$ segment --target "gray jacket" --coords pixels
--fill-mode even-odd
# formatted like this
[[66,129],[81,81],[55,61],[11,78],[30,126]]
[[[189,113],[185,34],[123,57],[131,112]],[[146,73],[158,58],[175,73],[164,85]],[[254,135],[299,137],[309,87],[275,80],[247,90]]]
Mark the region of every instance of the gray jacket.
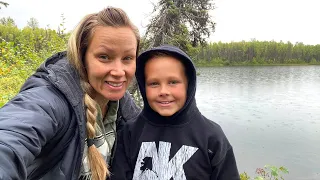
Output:
[[[85,144],[84,143],[86,136],[86,124],[85,113],[83,103],[83,92],[80,87],[79,76],[74,69],[68,62],[66,58],[66,52],[62,52],[54,55],[45,61],[36,72],[25,83],[18,94],[9,102],[0,109],[0,180],[22,179],[65,180],[73,180],[78,179]],[[140,110],[134,103],[129,94],[127,92],[124,97],[120,100],[120,115],[117,121],[117,130],[121,130],[122,125],[127,121],[137,116]]]

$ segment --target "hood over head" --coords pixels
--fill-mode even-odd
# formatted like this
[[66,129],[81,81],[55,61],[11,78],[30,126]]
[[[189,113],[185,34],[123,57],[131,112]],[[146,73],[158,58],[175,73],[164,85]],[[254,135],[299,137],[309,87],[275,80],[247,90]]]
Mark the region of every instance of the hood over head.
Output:
[[[144,107],[142,115],[148,119],[152,119],[153,123],[168,124],[180,124],[188,120],[184,118],[186,114],[188,114],[194,110],[197,110],[195,99],[196,87],[196,70],[194,65],[190,57],[184,52],[180,49],[174,46],[168,45],[165,45],[153,48],[152,48],[140,54],[137,60],[136,76],[141,94],[143,98],[144,103]],[[170,117],[162,117],[149,106],[146,96],[145,81],[145,72],[144,70],[146,62],[152,57],[152,55],[157,52],[169,53],[169,54],[178,59],[183,63],[188,81],[187,97],[184,107]]]

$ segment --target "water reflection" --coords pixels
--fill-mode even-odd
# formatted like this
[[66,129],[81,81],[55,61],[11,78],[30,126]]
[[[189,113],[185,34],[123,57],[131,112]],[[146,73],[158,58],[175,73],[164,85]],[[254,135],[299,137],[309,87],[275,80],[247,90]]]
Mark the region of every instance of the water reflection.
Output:
[[204,115],[220,124],[234,147],[240,172],[246,171],[253,175],[256,167],[262,167],[266,164],[270,164],[279,166],[284,165],[289,169],[290,173],[286,178],[292,180],[300,180],[304,179],[313,180],[320,180],[320,174],[320,66],[270,66],[266,67],[221,67],[199,68],[198,84],[196,97],[199,108]]

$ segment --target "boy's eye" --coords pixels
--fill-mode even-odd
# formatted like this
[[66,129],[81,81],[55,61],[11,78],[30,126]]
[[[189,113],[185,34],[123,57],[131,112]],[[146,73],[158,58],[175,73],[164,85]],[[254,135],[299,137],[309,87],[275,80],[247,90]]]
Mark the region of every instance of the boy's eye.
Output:
[[154,87],[160,84],[156,82],[151,82],[147,84],[149,85],[147,86],[151,86]]
[[180,83],[178,81],[174,80],[172,81],[171,81],[168,83],[174,85]]

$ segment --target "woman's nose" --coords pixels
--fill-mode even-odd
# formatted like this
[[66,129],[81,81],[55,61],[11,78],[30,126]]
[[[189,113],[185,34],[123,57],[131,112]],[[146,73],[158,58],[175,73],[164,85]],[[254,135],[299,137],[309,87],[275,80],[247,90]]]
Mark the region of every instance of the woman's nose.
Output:
[[125,74],[124,65],[121,60],[115,60],[114,63],[110,64],[112,66],[111,69],[110,74],[113,76],[124,76]]

